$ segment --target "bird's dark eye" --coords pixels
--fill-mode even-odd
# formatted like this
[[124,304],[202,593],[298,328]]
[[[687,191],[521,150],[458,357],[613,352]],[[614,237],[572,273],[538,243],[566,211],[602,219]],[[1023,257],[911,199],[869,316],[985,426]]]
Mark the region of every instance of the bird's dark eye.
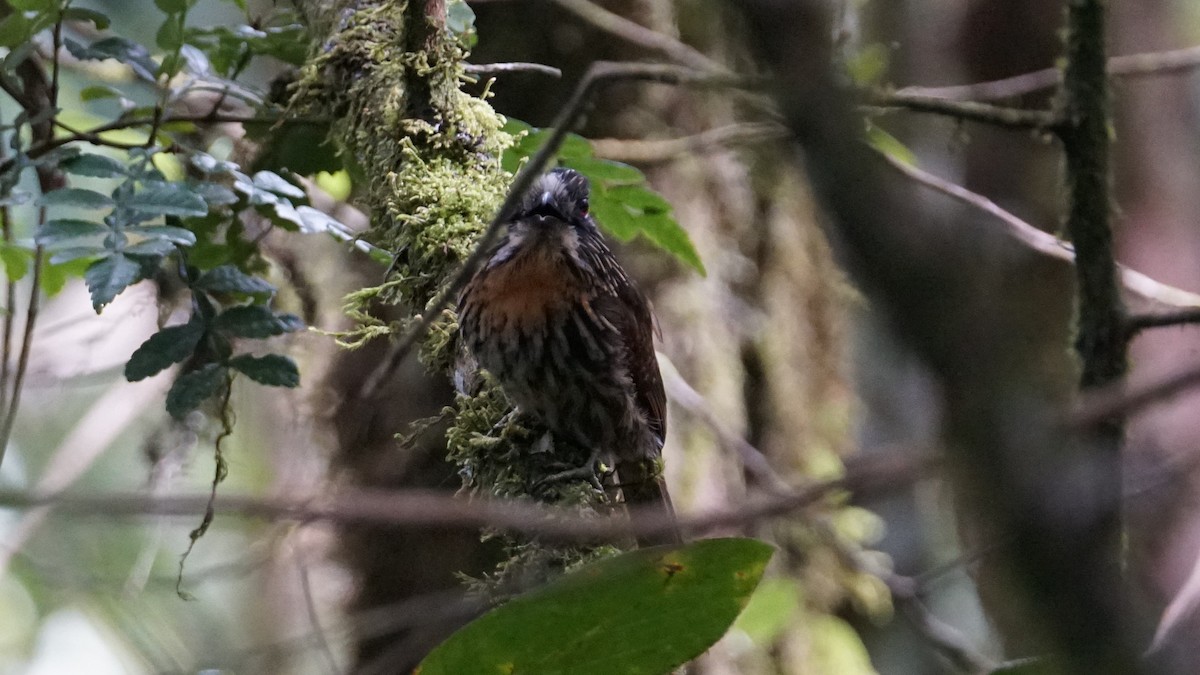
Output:
[[581,215],[586,216],[589,211],[589,200],[585,197],[580,200],[578,204],[578,208]]

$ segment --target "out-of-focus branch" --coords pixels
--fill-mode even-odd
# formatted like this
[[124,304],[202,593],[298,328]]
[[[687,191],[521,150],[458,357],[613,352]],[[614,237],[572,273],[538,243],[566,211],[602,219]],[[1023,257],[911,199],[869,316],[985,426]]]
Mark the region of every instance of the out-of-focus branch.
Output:
[[[998,219],[1007,226],[1007,232],[1026,246],[1047,256],[1074,262],[1075,253],[1072,245],[1006,211],[984,196],[914,166],[895,159],[883,153],[879,153],[889,166],[916,182],[953,198]],[[1136,270],[1118,265],[1122,283],[1126,291],[1139,299],[1155,305],[1190,308],[1179,315],[1193,312],[1192,308],[1200,308],[1200,295],[1159,282]],[[1130,319],[1133,323],[1157,321],[1158,314]]]
[[1190,325],[1200,323],[1200,308],[1157,314],[1146,314],[1129,316],[1126,320],[1126,328],[1129,338],[1134,337],[1143,330],[1153,328]]
[[650,29],[601,7],[588,0],[551,0],[558,6],[597,28],[628,42],[657,53],[676,63],[700,70],[728,73],[728,69],[722,64],[671,36]]
[[769,491],[780,492],[788,489],[787,483],[771,466],[765,455],[740,435],[729,429],[712,408],[706,399],[685,380],[666,355],[659,353],[658,358],[663,377],[665,387],[669,400],[698,418],[712,430],[720,444],[735,454],[749,474],[753,476]]
[[1077,429],[1091,428],[1110,418],[1126,417],[1150,405],[1177,395],[1200,385],[1200,365],[1194,365],[1156,378],[1137,378],[1111,384],[1103,388],[1094,390],[1081,397],[1079,404],[1069,417],[1070,424]]
[[979,122],[1006,129],[1044,131],[1049,130],[1059,124],[1060,118],[1050,110],[1029,110],[971,101],[961,101],[913,93],[909,91],[902,90],[893,92],[879,92],[871,94],[867,100],[868,105],[883,108],[899,108],[917,112],[930,113],[967,121]]
[[854,112],[852,96],[836,79],[828,4],[819,0],[740,0],[733,4],[747,17],[748,43],[774,72],[774,94],[800,151],[817,199],[824,205],[831,237],[853,277],[902,342],[926,365],[939,387],[952,459],[964,500],[996,531],[1011,533],[1014,545],[1004,552],[1015,592],[1031,601],[1024,606],[1037,613],[1038,638],[1051,642],[1063,658],[1064,672],[1097,674],[1136,673],[1139,647],[1131,644],[1125,607],[1112,593],[1121,583],[1119,570],[1110,564],[1111,516],[1120,506],[1107,477],[1091,470],[1093,454],[1070,442],[1065,431],[1045,410],[1061,393],[1047,382],[1045,364],[1062,350],[1037,339],[1047,333],[1036,309],[1064,304],[1058,286],[1034,285],[1033,277],[1052,268],[983,231],[966,231],[962,224],[976,214],[925,209],[904,183],[890,179],[862,141],[861,120]]
[[[997,80],[963,85],[940,87],[928,87],[912,86],[897,90],[895,94],[938,98],[962,101],[989,101],[1016,97],[1054,88],[1062,82],[1062,71],[1057,66]],[[1189,47],[1175,50],[1118,56],[1108,59],[1107,74],[1115,78],[1129,78],[1178,74],[1186,74],[1200,67],[1200,47]]]
[[[648,535],[665,532],[675,526],[699,534],[722,528],[757,523],[791,514],[834,496],[848,493],[863,495],[882,493],[909,485],[925,476],[929,461],[896,455],[852,464],[843,478],[811,484],[782,493],[752,497],[736,505],[676,519],[658,509],[647,509],[646,513],[630,519],[620,515],[585,518],[572,509],[560,509],[528,502],[459,498],[448,492],[421,490],[393,491],[358,490],[339,495],[307,498],[219,495],[210,507],[217,513],[281,520],[367,523],[412,528],[497,528],[571,541],[614,541],[636,534]],[[138,494],[83,495],[66,493],[40,493],[17,490],[0,490],[0,508],[29,509],[52,505],[60,512],[99,516],[193,516],[209,509],[210,495],[156,497]]]
[[977,650],[958,630],[942,621],[932,613],[921,598],[919,583],[913,578],[897,574],[883,567],[845,540],[826,519],[818,519],[813,525],[845,565],[862,573],[877,577],[887,586],[893,602],[913,628],[919,637],[953,666],[956,671],[971,675],[981,675],[992,672],[997,664]]
[[702,151],[718,146],[745,145],[780,139],[786,136],[786,132],[776,125],[744,123],[728,125],[711,129],[685,137],[665,139],[591,139],[591,145],[596,156],[610,160],[646,164],[661,162]]

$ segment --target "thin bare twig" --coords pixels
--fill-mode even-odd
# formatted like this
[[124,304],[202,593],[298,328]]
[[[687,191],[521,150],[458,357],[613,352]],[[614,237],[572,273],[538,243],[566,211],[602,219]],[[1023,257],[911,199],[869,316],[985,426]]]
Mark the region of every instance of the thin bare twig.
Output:
[[309,574],[309,569],[300,545],[293,543],[293,558],[296,565],[307,614],[314,636],[327,668],[327,672],[336,675],[344,671],[338,664],[330,645],[324,628],[321,622]]
[[[971,84],[941,87],[907,87],[897,90],[897,94],[923,96],[962,101],[990,101],[1016,97],[1054,88],[1062,82],[1062,71],[1056,67],[1052,67],[1002,79]],[[1107,63],[1107,72],[1110,77],[1127,78],[1187,73],[1200,67],[1200,47],[1190,47],[1181,49],[1119,56],[1110,58]]]
[[[8,394],[9,390],[11,349],[14,329],[16,306],[16,283],[5,275],[4,279],[5,289],[5,299],[2,344],[0,348],[0,412],[8,410]],[[9,204],[0,204],[0,236],[6,246],[13,243],[11,212]],[[6,155],[6,145],[0,143],[0,160]],[[5,447],[0,445],[0,465],[2,465]]]
[[705,55],[699,51],[675,38],[648,28],[599,6],[589,0],[552,0],[555,4],[595,27],[628,42],[657,53],[679,64],[700,70],[729,73],[725,65]]
[[[32,338],[39,311],[41,289],[40,285],[44,250],[41,245],[37,245],[34,254],[30,293],[26,310],[22,341],[14,377],[11,394],[0,431],[0,462],[8,446],[18,410],[32,346]],[[46,207],[39,207],[38,227],[46,222]]]
[[528,72],[545,75],[556,78],[562,78],[562,71],[555,67],[539,63],[523,62],[497,62],[499,63],[476,64],[464,64],[464,72],[472,74],[480,74],[484,75],[498,73]]
[[876,92],[868,97],[867,104],[874,107],[897,108],[951,117],[960,120],[979,122],[1006,129],[1043,131],[1051,129],[1060,123],[1060,117],[1050,110],[1030,110],[993,105],[988,103],[955,100],[919,94],[906,90],[891,92]]
[[1151,379],[1147,378],[1129,379],[1100,388],[1083,396],[1068,420],[1072,427],[1083,429],[1091,427],[1108,419],[1124,417],[1139,411],[1152,404],[1177,395],[1200,385],[1200,364]]
[[1145,329],[1161,327],[1182,326],[1200,323],[1200,308],[1188,309],[1168,313],[1135,315],[1127,317],[1125,323],[1129,338],[1131,338]]
[[[55,119],[54,125],[67,131],[70,135],[49,139],[32,145],[26,154],[30,159],[35,159],[67,144],[83,141],[103,146],[124,149],[146,147],[147,142],[152,142],[155,134],[151,132],[147,141],[139,143],[126,143],[107,140],[100,137],[102,133],[145,126],[156,128],[155,116],[147,118],[122,118],[85,130],[78,130]],[[174,122],[214,123],[278,122],[281,118],[274,116],[205,113],[192,115],[164,115],[160,108],[156,108],[156,113],[159,117],[157,126]],[[9,159],[0,164],[0,172],[7,170],[13,162]]]
[[593,153],[598,157],[619,161],[646,164],[661,162],[702,151],[712,147],[755,143],[786,138],[788,132],[777,125],[769,124],[737,123],[706,130],[686,137],[664,139],[591,139]]
[[[422,490],[389,491],[367,490],[306,498],[219,495],[211,507],[218,513],[279,520],[369,523],[417,529],[474,529],[489,527],[571,541],[617,541],[631,536],[660,534],[676,527],[700,534],[723,528],[761,522],[791,514],[841,494],[878,494],[905,487],[924,477],[930,461],[897,455],[853,463],[842,478],[813,483],[778,494],[752,496],[735,505],[675,519],[656,508],[644,508],[629,519],[620,514],[587,518],[575,511],[528,502],[489,499],[465,500],[446,492]],[[97,516],[193,516],[207,512],[210,501],[209,494],[162,497],[125,493],[86,495],[57,492],[43,493],[21,490],[0,490],[0,508],[27,509],[50,505],[63,512]]]
[[724,73],[705,72],[668,64],[613,62],[594,62],[579,83],[568,101],[552,124],[552,132],[545,142],[517,173],[500,208],[479,239],[471,253],[443,289],[427,306],[414,327],[401,338],[367,379],[359,392],[359,398],[366,401],[374,398],[417,343],[455,298],[484,261],[504,225],[512,216],[520,200],[549,162],[582,115],[586,104],[598,87],[615,81],[634,80],[678,84],[742,87],[753,86],[749,79]]
[[766,490],[777,493],[789,489],[787,483],[771,466],[765,455],[740,435],[727,427],[705,398],[685,380],[666,355],[659,353],[658,358],[666,390],[670,401],[691,413],[702,421],[713,431],[721,445],[735,453],[739,458],[744,468],[761,483]]
[[[1074,249],[1070,244],[1024,221],[1001,208],[989,199],[914,166],[895,159],[883,153],[877,153],[889,166],[917,182],[995,217],[1005,224],[1009,233],[1025,245],[1043,254],[1073,263],[1075,258]],[[1200,308],[1200,295],[1159,282],[1138,271],[1118,265],[1122,283],[1127,292],[1148,303],[1171,307]]]

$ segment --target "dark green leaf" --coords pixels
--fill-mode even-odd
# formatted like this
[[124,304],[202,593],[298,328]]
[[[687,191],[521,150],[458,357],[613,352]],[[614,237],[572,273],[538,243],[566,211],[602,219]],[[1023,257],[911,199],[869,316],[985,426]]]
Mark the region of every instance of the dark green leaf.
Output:
[[178,49],[183,43],[183,34],[182,17],[172,16],[167,16],[160,26],[156,34],[156,45],[165,51],[172,52]]
[[94,154],[82,154],[64,161],[60,164],[65,171],[72,174],[93,177],[108,178],[126,174],[126,168],[124,164],[116,160],[106,156]]
[[249,138],[259,141],[262,146],[253,163],[253,169],[281,170],[286,168],[301,175],[311,175],[323,170],[333,172],[343,168],[342,160],[337,156],[335,146],[327,140],[330,124],[296,121],[287,121],[281,125],[271,121],[244,124]]
[[218,173],[227,173],[239,169],[236,163],[219,160],[209,154],[201,152],[195,152],[188,158],[193,166],[203,173],[207,174]]
[[73,21],[89,21],[93,23],[97,29],[102,30],[109,28],[111,22],[109,17],[104,13],[91,9],[79,7],[67,7],[62,14],[64,20]]
[[86,209],[98,209],[111,207],[114,203],[112,199],[107,196],[91,190],[76,188],[62,188],[46,193],[37,201],[38,205],[47,206],[67,206]]
[[25,14],[18,12],[13,12],[0,21],[0,47],[6,47],[11,49],[19,44],[28,44],[30,37],[34,36],[34,24],[25,18]]
[[155,238],[150,238],[138,242],[125,248],[124,252],[129,255],[134,256],[162,257],[175,252],[176,246],[173,242],[167,239]]
[[164,55],[161,63],[157,72],[159,76],[173,77],[180,72],[185,62],[184,58],[179,53],[171,52]]
[[147,238],[154,238],[161,239],[181,245],[190,246],[196,244],[196,238],[194,234],[188,230],[179,227],[151,225],[152,226],[138,226],[129,228],[128,232],[144,236]]
[[433,650],[418,667],[422,675],[493,675],[497,673],[587,673],[591,675],[663,674],[701,654],[726,632],[755,588],[773,551],[769,545],[750,539],[709,539],[677,547],[639,550],[582,567],[534,593],[511,600],[469,624]]
[[240,198],[229,188],[221,184],[206,182],[196,182],[194,183],[189,183],[189,188],[199,194],[211,206],[217,206],[236,204]]
[[301,231],[306,225],[304,219],[289,201],[281,199],[275,203],[257,208],[259,213],[268,217],[272,223],[288,231]]
[[131,284],[138,280],[141,270],[140,264],[118,252],[91,264],[85,273],[84,278],[90,292],[94,309],[98,312]]
[[637,210],[648,213],[670,213],[673,209],[668,201],[647,187],[639,186],[616,186],[605,191],[607,197]]
[[297,316],[289,314],[275,314],[269,308],[259,305],[231,307],[216,317],[213,323],[214,328],[226,332],[235,337],[254,338],[266,338],[302,329],[304,325]]
[[81,101],[90,101],[111,98],[124,98],[124,93],[114,87],[106,85],[92,85],[81,90],[80,95]]
[[618,162],[587,157],[563,160],[563,165],[578,171],[586,176],[594,183],[602,183],[606,185],[631,184],[642,184],[645,180],[645,176],[641,171],[632,166]]
[[75,238],[103,235],[110,231],[108,227],[100,223],[76,219],[56,219],[45,222],[38,230],[36,236],[37,244],[48,245]]
[[639,229],[635,219],[639,214],[632,212],[623,204],[614,200],[600,198],[600,193],[593,193],[590,207],[591,213],[598,224],[607,232],[620,241],[628,241],[635,237]]
[[675,219],[665,214],[652,214],[638,220],[642,233],[661,248],[672,254],[677,258],[690,266],[702,275],[706,275],[706,269],[687,232],[678,223]]
[[276,354],[271,354],[261,357],[256,357],[248,355],[240,355],[229,360],[229,366],[243,373],[255,381],[268,386],[280,386],[292,388],[299,386],[300,378],[297,366],[290,358]]
[[188,9],[188,5],[187,0],[154,0],[156,7],[164,13],[170,14],[183,12]]
[[81,246],[57,250],[50,257],[49,262],[53,265],[60,265],[74,261],[110,255],[110,251],[100,246]]
[[184,216],[202,216],[208,213],[208,205],[201,196],[181,183],[154,183],[144,187],[124,202],[123,206],[146,214]]
[[275,287],[262,279],[249,275],[232,265],[222,265],[204,273],[194,282],[193,287],[202,290],[213,292],[238,293],[250,295],[270,294],[275,292]]
[[57,0],[6,0],[14,9],[20,11],[45,12],[49,11],[57,5]]
[[271,205],[281,202],[281,197],[273,192],[259,187],[243,174],[235,174],[234,190],[244,195],[252,206]]
[[32,251],[17,246],[12,244],[0,243],[0,261],[4,266],[7,279],[12,282],[22,279],[28,272],[32,257]]
[[279,175],[271,171],[264,170],[256,172],[252,179],[254,185],[259,188],[287,197],[294,199],[303,199],[307,196],[304,190],[294,185]]
[[94,60],[115,59],[130,66],[136,74],[143,79],[153,81],[159,67],[150,56],[148,51],[144,46],[122,37],[109,37],[94,42],[85,48],[72,41],[64,41],[68,49],[76,58],[87,60]]
[[176,363],[182,362],[192,355],[204,333],[204,325],[197,315],[193,315],[187,323],[162,329],[143,342],[131,356],[124,369],[126,379],[131,382],[138,381],[156,374]]
[[219,364],[209,363],[198,369],[181,375],[173,384],[167,395],[166,407],[169,414],[173,417],[180,419],[223,390],[226,383],[227,370]]

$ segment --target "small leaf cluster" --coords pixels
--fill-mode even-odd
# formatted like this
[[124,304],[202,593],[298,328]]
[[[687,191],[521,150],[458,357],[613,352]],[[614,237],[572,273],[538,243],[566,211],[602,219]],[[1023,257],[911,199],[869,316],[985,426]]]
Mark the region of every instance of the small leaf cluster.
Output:
[[170,415],[180,418],[225,390],[233,372],[239,372],[264,385],[290,387],[299,386],[299,373],[295,363],[288,357],[277,354],[258,356],[234,353],[234,341],[239,338],[258,339],[268,338],[303,329],[303,323],[297,316],[273,311],[268,304],[276,289],[265,281],[226,264],[201,273],[193,267],[188,268],[185,275],[192,294],[192,313],[186,323],[164,328],[147,339],[133,354],[125,367],[125,376],[130,381],[137,381],[154,375],[177,363],[184,363],[184,367],[169,391],[166,404]]
[[[96,83],[80,90],[81,103],[115,100],[121,112],[108,123],[92,124],[74,140],[38,146],[26,128],[55,123],[59,110],[51,108],[32,117],[22,110],[0,127],[10,148],[0,172],[0,203],[44,207],[47,214],[30,241],[7,236],[0,243],[0,258],[11,281],[27,276],[37,249],[46,251],[39,281],[43,290],[53,294],[72,276],[83,277],[98,313],[131,285],[145,279],[176,277],[191,294],[190,316],[185,323],[161,329],[134,352],[124,371],[130,381],[144,379],[176,364],[183,364],[167,399],[167,411],[179,418],[224,391],[236,372],[266,385],[294,387],[300,382],[296,365],[285,356],[238,353],[239,341],[268,338],[304,328],[300,318],[271,309],[276,288],[258,276],[267,268],[256,243],[265,233],[258,223],[291,231],[327,233],[345,241],[354,239],[346,226],[311,207],[295,175],[278,165],[249,169],[209,152],[212,136],[202,132],[195,120],[173,120],[171,110],[197,91],[222,88],[222,99],[266,113],[255,130],[264,143],[278,129],[265,93],[237,80],[254,58],[266,56],[294,64],[302,62],[309,44],[292,12],[278,11],[235,27],[189,28],[186,18],[196,0],[152,0],[162,17],[153,45],[147,46],[120,35],[102,35],[88,43],[70,26],[63,28],[62,45],[74,58],[85,61],[118,61],[139,81],[128,88]],[[62,0],[18,0],[9,3],[14,11],[0,21],[0,46],[10,49],[0,65],[7,77],[33,52],[34,37],[61,21],[87,21],[103,32],[112,22],[100,11],[72,7]],[[18,188],[27,169],[48,167],[69,180],[68,186],[48,191],[35,200]],[[135,104],[133,89],[153,85],[157,99],[150,105]],[[84,144],[118,149],[83,152]],[[245,232],[253,221],[257,231]]]
[[[595,157],[589,142],[581,136],[569,134],[558,152],[558,164],[579,171],[591,181],[590,210],[600,226],[619,241],[626,242],[640,235],[703,275],[705,268],[689,235],[674,218],[670,203],[649,187],[645,175],[634,166]],[[534,154],[550,134],[550,130],[538,130],[523,122],[510,119],[504,129],[514,135],[524,133],[520,140],[507,150],[502,158],[505,170],[515,172],[526,158]]]

